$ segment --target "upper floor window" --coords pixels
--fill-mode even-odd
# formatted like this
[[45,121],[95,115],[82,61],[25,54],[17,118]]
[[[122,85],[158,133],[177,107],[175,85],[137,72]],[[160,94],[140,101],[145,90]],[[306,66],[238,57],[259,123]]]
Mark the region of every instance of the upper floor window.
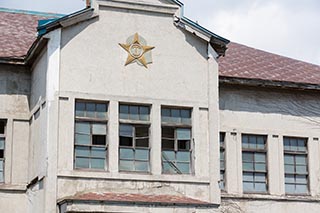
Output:
[[308,194],[308,166],[307,159],[308,155],[307,148],[307,138],[284,137],[284,157],[285,179],[285,192],[288,194]]
[[266,154],[267,152],[266,147],[266,143],[267,137],[260,135],[250,135],[242,134],[242,156],[243,178],[243,191],[251,193],[258,192],[267,192],[267,181]]
[[108,104],[103,102],[83,101],[77,100],[75,104],[75,136],[74,147],[75,151],[74,158],[74,168],[83,168],[103,170],[106,169],[107,149],[107,123],[108,121],[107,116]]
[[5,150],[5,137],[6,121],[4,120],[0,120],[0,183],[4,182],[4,164],[5,158],[4,154]]
[[219,136],[220,144],[220,179],[219,184],[220,182],[220,187],[223,191],[225,188],[225,133],[223,133],[221,132]]
[[150,118],[150,106],[134,105],[120,104],[119,109],[119,170],[121,171],[146,172],[150,172],[150,151],[149,140]]
[[171,108],[163,107],[161,110],[162,136],[162,172],[172,174],[190,174],[192,171],[192,148],[191,137],[191,109],[185,109]]

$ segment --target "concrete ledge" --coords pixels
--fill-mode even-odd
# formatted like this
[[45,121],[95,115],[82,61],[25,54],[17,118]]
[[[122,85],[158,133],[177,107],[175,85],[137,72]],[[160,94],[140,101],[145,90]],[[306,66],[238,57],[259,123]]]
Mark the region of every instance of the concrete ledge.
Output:
[[26,186],[27,185],[16,185],[4,184],[0,184],[0,193],[25,193],[27,189]]

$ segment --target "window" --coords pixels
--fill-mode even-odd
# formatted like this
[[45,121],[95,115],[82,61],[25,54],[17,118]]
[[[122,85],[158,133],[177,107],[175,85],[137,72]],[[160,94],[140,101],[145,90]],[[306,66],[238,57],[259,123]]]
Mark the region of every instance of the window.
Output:
[[303,138],[284,137],[284,156],[285,178],[285,192],[288,194],[308,194],[308,179],[307,148],[307,139]]
[[260,193],[267,192],[267,180],[266,157],[266,141],[267,137],[259,135],[250,135],[242,134],[242,156],[243,178],[243,192],[253,193],[257,192]]
[[0,120],[0,183],[3,183],[4,181],[4,165],[5,157],[4,159],[5,143],[5,133],[6,121],[4,120]]
[[220,133],[220,138],[219,136],[220,144],[220,178],[219,185],[220,183],[220,187],[223,191],[225,188],[225,133]]
[[74,163],[75,168],[82,168],[102,170],[106,169],[107,145],[107,111],[108,107],[107,103],[99,102],[80,101],[76,101],[75,112],[75,159],[74,157],[75,165]]
[[162,173],[173,174],[191,174],[192,164],[191,160],[192,158],[191,129],[191,109],[162,108],[161,112],[162,128]]
[[150,172],[150,153],[149,140],[150,118],[150,106],[145,106],[129,105],[121,104],[119,107],[120,116],[119,135],[119,171],[144,172]]

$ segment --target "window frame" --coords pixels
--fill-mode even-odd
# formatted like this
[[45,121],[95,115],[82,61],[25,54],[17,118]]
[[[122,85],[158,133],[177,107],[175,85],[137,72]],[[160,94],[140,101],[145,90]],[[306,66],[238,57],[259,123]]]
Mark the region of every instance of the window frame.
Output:
[[[283,164],[284,168],[284,185],[286,190],[286,175],[293,175],[295,180],[297,175],[298,176],[306,176],[306,179],[307,183],[305,184],[300,184],[295,182],[290,184],[293,185],[294,183],[295,189],[297,185],[306,185],[307,189],[307,193],[289,193],[285,191],[285,195],[294,196],[306,196],[310,195],[310,177],[309,158],[308,145],[309,141],[307,137],[284,136],[283,136],[283,158],[284,160],[286,155],[288,155],[293,156],[294,160],[294,164],[288,164],[294,166],[294,173],[286,173],[285,168],[286,164],[285,159]],[[299,151],[285,150],[285,139],[291,139],[304,140],[305,144],[305,151]],[[298,173],[296,171],[296,166],[300,164],[296,164],[296,156],[305,156],[306,162],[306,174]]]
[[[161,165],[162,171],[161,173],[165,175],[194,175],[194,143],[192,131],[192,114],[193,110],[194,109],[190,108],[175,106],[161,106],[161,160]],[[190,157],[189,168],[189,173],[184,173],[180,172],[180,173],[176,170],[178,161],[177,160],[177,154],[179,151],[179,147],[177,133],[177,129],[189,129],[190,131],[190,146],[189,150],[180,150],[180,152],[189,152]],[[163,109],[168,110],[170,110],[170,115],[172,115],[171,109],[172,110],[180,110],[180,121],[181,119],[181,110],[185,110],[189,111],[190,117],[191,118],[187,118],[191,121],[187,124],[188,123],[178,122],[173,122],[163,121],[162,111]],[[172,138],[164,138],[162,134],[163,132],[163,128],[173,128],[174,130],[174,149],[163,149],[162,142],[163,144],[163,139],[167,139],[172,140]],[[164,167],[163,152],[166,151],[173,151],[175,155],[175,160],[174,158],[175,163],[171,163],[173,162],[169,160],[164,161],[167,162],[172,162],[168,164],[171,164],[177,172],[176,173],[164,172]]]
[[[108,164],[109,148],[108,135],[109,113],[109,102],[107,101],[96,100],[82,99],[75,99],[74,104],[74,145],[73,143],[74,150],[73,155],[74,153],[73,160],[73,169],[77,170],[94,171],[108,171],[109,167]],[[104,104],[106,105],[105,118],[101,118],[84,116],[78,116],[76,113],[76,104],[79,103],[84,103],[85,105],[89,103],[90,104]],[[91,159],[103,159],[100,157],[96,157],[88,156],[77,156],[76,153],[76,147],[89,147],[89,151],[91,154],[92,148],[104,148],[105,150],[105,157],[104,168],[102,169],[96,168],[92,168],[91,165]],[[76,144],[76,124],[78,123],[88,123],[90,126],[90,144]],[[106,144],[105,145],[101,145],[93,144],[93,136],[92,132],[93,124],[104,124],[106,128],[105,140]],[[80,167],[76,167],[76,159],[77,157],[90,159],[89,160],[89,167],[87,168]],[[87,110],[85,107],[84,111],[86,112]],[[96,112],[95,110],[95,114],[96,116]]]
[[5,119],[0,119],[0,122],[3,122],[3,126],[4,130],[3,129],[3,134],[0,134],[0,138],[4,139],[3,140],[3,158],[0,158],[0,161],[2,161],[2,167],[3,165],[2,172],[2,181],[0,181],[0,184],[5,184],[5,162],[6,158],[5,156],[6,148],[5,150],[6,142],[6,138],[7,124],[7,120]]
[[[252,182],[246,181],[244,181],[244,173],[251,173],[253,174],[253,178],[255,178],[255,174],[265,174],[265,177],[266,191],[245,191],[243,187],[243,193],[246,194],[269,194],[269,182],[268,175],[269,177],[268,164],[268,135],[258,134],[252,134],[242,133],[241,136],[241,145],[242,169],[242,187],[245,182],[253,183],[255,186],[255,183],[264,183],[262,182],[253,180]],[[253,154],[253,160],[252,162],[254,166],[256,164],[255,157],[255,153],[261,153],[265,154],[265,172],[260,171],[256,171],[254,168],[252,171],[246,170],[244,170],[243,165],[243,163],[251,163],[249,162],[244,162],[243,157],[243,153],[248,153]],[[257,147],[256,149],[250,148],[243,148],[243,136],[248,136],[248,141],[250,136],[261,137],[263,137],[264,141],[264,148],[258,149]]]
[[[226,190],[226,145],[225,141],[226,137],[226,132],[219,132],[219,140],[220,162],[220,173],[219,186],[221,190],[221,191],[225,192]],[[223,161],[224,167],[222,170],[221,165],[221,154],[223,151],[224,156]],[[221,179],[221,175],[223,175],[223,179]],[[221,145],[221,142],[223,142],[223,145]],[[222,185],[223,183],[223,187]],[[221,140],[222,139],[224,140]]]
[[[118,138],[119,136],[118,161],[118,169],[120,173],[128,173],[147,174],[151,174],[151,120],[151,111],[152,105],[134,103],[120,102],[118,107],[119,111],[118,121],[119,125]],[[148,161],[134,159],[128,160],[130,159],[121,159],[120,156],[120,150],[121,148],[128,149],[133,149],[134,157],[137,150],[137,149],[148,150]],[[132,126],[133,129],[132,134],[132,146],[121,146],[120,143],[120,126],[123,125],[127,125]],[[120,167],[120,162],[121,160],[128,161],[132,161],[134,165],[135,165],[135,162],[147,162],[148,166],[148,171],[137,171],[136,169],[131,171],[129,170],[121,170]],[[140,126],[141,127],[147,127],[148,129],[148,147],[138,147],[136,146],[136,142],[137,138],[147,138],[145,137],[136,137],[136,128]],[[134,106],[139,107],[138,110],[139,119],[130,119],[130,106]],[[140,120],[140,107],[147,107],[148,109],[148,120]],[[120,107],[123,106],[128,106],[128,119],[120,118]],[[135,166],[133,167],[136,168]]]

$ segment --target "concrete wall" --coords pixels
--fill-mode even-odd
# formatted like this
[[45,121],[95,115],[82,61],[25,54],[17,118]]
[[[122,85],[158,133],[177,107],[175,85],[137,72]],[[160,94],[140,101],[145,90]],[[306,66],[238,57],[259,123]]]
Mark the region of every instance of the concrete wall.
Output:
[[[5,150],[4,183],[0,183],[0,210],[4,210],[11,212],[22,212],[27,206],[27,200],[25,194],[24,194],[27,181],[28,167],[28,152],[29,146],[28,142],[29,134],[28,119],[29,113],[28,96],[30,93],[30,74],[25,67],[16,65],[4,65],[0,64],[0,119],[4,119],[7,121],[5,135]],[[19,206],[16,205],[18,201]]]
[[[154,186],[160,183],[168,187],[167,193],[172,194],[178,193],[201,200],[219,202],[218,176],[211,177],[210,171],[217,168],[210,168],[218,163],[209,164],[209,158],[212,154],[209,147],[209,113],[214,111],[217,116],[218,106],[209,110],[209,89],[214,98],[211,104],[217,105],[217,62],[213,59],[209,67],[207,48],[207,42],[176,27],[173,22],[173,15],[134,10],[123,10],[100,6],[99,17],[62,30],[60,87],[59,116],[58,175],[58,199],[77,193],[87,191],[95,191],[99,188],[112,191],[117,189],[121,186],[123,191],[131,191],[138,194],[142,187],[146,190],[152,190]],[[74,145],[74,104],[76,98],[83,99],[109,101],[108,135],[109,147],[108,171],[91,171],[75,170],[73,165]],[[152,109],[151,116],[152,129],[151,144],[151,175],[118,173],[118,105],[122,102],[150,104]],[[194,138],[195,150],[195,175],[161,175],[161,118],[160,111],[162,105],[193,108],[192,121],[192,134]],[[137,32],[148,41],[148,45],[156,47],[152,50],[153,62],[148,69],[135,63],[124,67],[128,54],[120,47],[118,43],[126,43],[126,39]],[[218,139],[218,126],[215,119],[216,125],[212,132]],[[213,159],[218,162],[218,152]],[[209,72],[212,77],[209,81]],[[210,190],[211,185],[215,186]]]
[[[226,192],[224,200],[232,194],[234,203],[238,203],[243,212],[263,212],[297,212],[302,211],[297,209],[303,207],[305,212],[317,212],[320,207],[320,205],[312,202],[317,201],[320,194],[320,177],[319,173],[320,169],[320,148],[319,143],[320,113],[319,108],[320,102],[317,92],[305,91],[298,91],[267,89],[252,87],[229,86],[220,85],[220,130],[226,133]],[[249,134],[267,135],[267,154],[268,176],[268,186],[269,190],[266,195],[243,194],[242,183],[242,170],[241,137],[242,133]],[[283,140],[283,136],[290,136],[308,138],[308,160],[310,196],[285,196],[284,177]],[[282,198],[293,198],[293,200],[287,201]],[[255,199],[259,199],[263,201],[251,201]]]

